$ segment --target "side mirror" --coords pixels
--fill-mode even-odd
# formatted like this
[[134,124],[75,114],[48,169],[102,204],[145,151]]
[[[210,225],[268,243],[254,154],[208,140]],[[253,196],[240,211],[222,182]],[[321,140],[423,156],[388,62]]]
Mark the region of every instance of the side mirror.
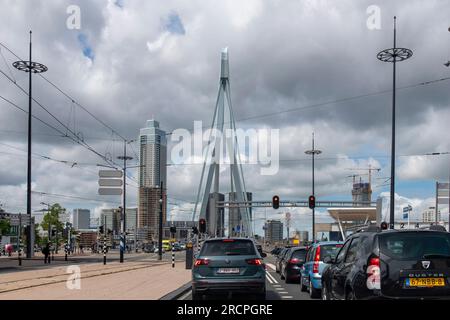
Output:
[[267,256],[267,254],[263,252],[262,254],[261,252],[261,256],[264,258],[268,257]]
[[334,259],[330,256],[326,256],[323,261],[324,263],[328,264],[332,264],[334,263]]

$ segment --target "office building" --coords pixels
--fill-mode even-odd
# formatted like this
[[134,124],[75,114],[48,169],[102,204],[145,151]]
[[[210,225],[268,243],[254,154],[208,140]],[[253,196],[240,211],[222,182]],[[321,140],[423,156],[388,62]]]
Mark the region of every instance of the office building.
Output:
[[[230,208],[229,211],[228,227],[228,231],[230,236],[240,236],[240,232],[241,228],[246,224],[242,221],[241,209],[240,211],[239,208]],[[238,201],[236,199],[236,194],[236,192],[229,193],[229,200],[230,202],[234,201]],[[250,223],[252,223],[252,210],[251,206],[248,208]],[[252,200],[252,194],[251,192],[247,192],[247,201],[251,202]]]
[[73,227],[75,230],[88,229],[90,228],[90,210],[86,209],[74,209],[72,215],[72,223]]
[[[436,211],[435,207],[430,207],[422,212],[422,222],[429,223],[434,223],[436,220]],[[441,221],[441,214],[439,210],[438,213],[438,221]]]
[[265,231],[265,241],[267,242],[274,243],[278,242],[283,241],[283,224],[281,221],[277,220],[268,220],[265,225],[264,227]]
[[139,196],[138,217],[138,230],[141,240],[153,240],[157,238],[159,218],[160,205],[159,201],[161,196],[160,184],[163,183],[164,187],[162,191],[163,203],[163,222],[166,222],[166,193],[167,187],[166,183],[167,167],[167,148],[166,133],[159,128],[159,123],[154,120],[149,120],[146,127],[141,129],[139,140],[140,144],[139,155]]

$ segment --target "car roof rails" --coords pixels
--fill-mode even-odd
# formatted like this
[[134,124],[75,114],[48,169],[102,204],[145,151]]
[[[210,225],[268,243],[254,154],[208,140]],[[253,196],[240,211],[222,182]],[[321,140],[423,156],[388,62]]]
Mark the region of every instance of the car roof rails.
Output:
[[381,230],[377,225],[373,224],[370,225],[362,227],[355,231],[355,233],[366,232],[380,232]]
[[444,226],[440,225],[431,225],[429,228],[429,230],[436,231],[440,231],[447,232],[446,228]]

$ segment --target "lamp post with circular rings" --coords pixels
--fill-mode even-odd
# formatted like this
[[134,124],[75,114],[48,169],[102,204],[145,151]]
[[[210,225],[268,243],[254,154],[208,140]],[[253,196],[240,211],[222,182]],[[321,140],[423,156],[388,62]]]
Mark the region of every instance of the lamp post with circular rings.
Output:
[[414,53],[409,49],[396,47],[396,17],[394,17],[394,48],[386,49],[378,53],[377,57],[380,61],[385,62],[393,63],[393,84],[392,107],[392,116],[391,159],[390,200],[390,229],[394,229],[395,215],[395,146],[396,124],[396,63],[409,59]]
[[[29,61],[17,61],[13,63],[13,66],[20,71],[23,71],[29,73],[29,90],[28,94],[29,98],[28,123],[28,131],[27,170],[27,213],[31,224],[31,158],[32,153],[31,149],[32,137],[32,75],[33,73],[37,74],[46,72],[48,69],[45,65],[32,61],[32,31],[30,31],[29,56]],[[31,227],[27,229],[27,248],[26,257],[29,259],[32,255],[32,249],[33,251],[31,240]]]

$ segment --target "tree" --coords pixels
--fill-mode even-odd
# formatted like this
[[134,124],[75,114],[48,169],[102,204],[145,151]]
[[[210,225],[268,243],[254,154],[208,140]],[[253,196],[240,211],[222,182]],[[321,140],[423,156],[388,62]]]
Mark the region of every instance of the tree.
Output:
[[[59,219],[60,214],[64,213],[66,209],[61,207],[61,205],[57,203],[51,206],[50,211],[45,214],[43,220],[41,224],[42,229],[45,230],[49,230],[49,227],[56,229],[56,232],[59,233],[63,231],[64,225]],[[60,240],[62,239],[57,239]]]
[[2,237],[2,236],[10,233],[11,228],[10,221],[6,220],[7,219],[4,219],[0,220],[0,241]]

